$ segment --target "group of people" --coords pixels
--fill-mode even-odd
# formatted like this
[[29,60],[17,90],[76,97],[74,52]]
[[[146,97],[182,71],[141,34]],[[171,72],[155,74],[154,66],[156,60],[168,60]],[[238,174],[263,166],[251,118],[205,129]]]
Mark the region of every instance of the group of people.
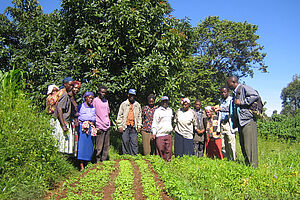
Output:
[[81,83],[72,79],[71,77],[68,77],[63,80],[63,84],[60,89],[55,85],[48,86],[46,109],[48,113],[56,117],[51,119],[51,123],[54,128],[53,133],[54,137],[56,140],[59,151],[73,156],[80,161],[80,169],[83,170],[87,162],[92,160],[94,155],[96,162],[107,160],[108,156],[110,141],[110,121],[109,116],[110,110],[108,102],[106,98],[107,89],[104,85],[99,87],[97,96],[96,98],[93,92],[85,92],[83,96],[83,103],[77,106],[76,99],[76,94],[80,91]]
[[[171,160],[172,154],[173,140],[172,133],[174,133],[174,151],[175,157],[186,155],[195,155],[199,157],[203,156],[206,149],[206,156],[210,158],[216,157],[222,159],[225,157],[230,160],[236,160],[236,133],[239,132],[240,145],[245,159],[246,164],[258,167],[257,140],[257,132],[256,119],[249,110],[250,105],[257,100],[259,96],[256,90],[246,85],[238,84],[238,77],[232,76],[227,79],[227,83],[228,87],[221,87],[221,97],[220,105],[206,106],[204,111],[201,108],[201,102],[198,98],[194,104],[194,109],[190,107],[191,103],[188,98],[181,98],[181,108],[177,110],[174,114],[172,109],[168,106],[169,102],[169,96],[162,96],[160,100],[160,106],[155,106],[155,97],[152,93],[147,97],[148,105],[142,107],[136,100],[137,91],[131,88],[128,92],[128,98],[120,105],[117,117],[117,124],[118,130],[122,135],[122,148],[123,154],[138,155],[138,134],[142,133],[143,151],[144,155],[151,154],[157,154],[167,161]],[[80,88],[80,83],[69,77],[63,80],[63,88],[59,90],[56,86],[50,85],[48,90],[47,107],[47,111],[58,118],[52,122],[55,128],[54,137],[57,139],[60,151],[66,153],[75,155],[80,162],[81,169],[84,169],[84,163],[91,160],[94,152],[97,162],[108,159],[110,131],[109,106],[106,98],[107,88],[103,86],[99,86],[98,95],[96,98],[92,92],[86,92],[83,97],[83,103],[77,106],[75,96],[78,92]],[[229,95],[229,89],[232,90],[233,96]]]

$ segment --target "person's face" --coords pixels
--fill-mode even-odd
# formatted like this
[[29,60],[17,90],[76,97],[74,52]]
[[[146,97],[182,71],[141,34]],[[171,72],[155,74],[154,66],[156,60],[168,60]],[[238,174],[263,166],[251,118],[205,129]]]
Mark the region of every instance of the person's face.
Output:
[[77,84],[75,84],[72,90],[74,95],[76,95],[80,90],[80,86]]
[[93,97],[94,98],[91,94],[90,96],[85,97],[86,103],[89,105],[91,105],[93,101]]
[[167,100],[163,100],[161,103],[162,107],[167,108],[168,106],[169,101]]
[[235,87],[235,82],[229,79],[230,80],[227,80],[228,87],[232,90],[234,90],[236,86]]
[[186,102],[182,105],[184,111],[187,111],[189,108],[190,104]]
[[51,93],[52,95],[56,93],[57,91],[58,93],[58,89],[57,88],[53,88],[52,92]]
[[209,110],[205,110],[206,115],[209,119],[210,117],[211,119],[213,112]]
[[201,106],[201,102],[197,102],[199,101],[195,102],[194,107],[196,110],[200,110]]
[[135,95],[131,94],[128,94],[128,97],[129,101],[133,101],[135,99]]
[[228,90],[226,88],[222,88],[221,91],[221,95],[223,99],[227,99],[227,98],[229,94]]
[[102,89],[104,88],[100,89],[98,93],[100,98],[102,99],[105,98],[105,97],[107,93],[107,89]]
[[151,107],[153,107],[153,106],[155,102],[153,98],[150,98],[148,101],[148,105]]
[[64,84],[64,85],[67,91],[68,92],[69,92],[73,89],[73,85],[74,85],[73,81],[70,81]]

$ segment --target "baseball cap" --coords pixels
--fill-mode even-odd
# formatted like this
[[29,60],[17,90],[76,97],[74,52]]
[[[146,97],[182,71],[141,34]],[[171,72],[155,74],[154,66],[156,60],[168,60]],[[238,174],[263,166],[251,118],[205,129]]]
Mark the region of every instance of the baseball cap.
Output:
[[129,89],[128,94],[136,95],[136,90],[134,89]]
[[168,96],[162,96],[161,101],[168,100],[169,100]]

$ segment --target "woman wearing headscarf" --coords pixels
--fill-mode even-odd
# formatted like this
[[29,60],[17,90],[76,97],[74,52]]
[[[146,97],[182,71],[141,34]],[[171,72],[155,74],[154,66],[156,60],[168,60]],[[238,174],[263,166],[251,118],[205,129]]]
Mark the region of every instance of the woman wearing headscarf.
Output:
[[91,92],[87,92],[83,95],[83,99],[84,103],[80,104],[78,108],[79,116],[78,115],[79,123],[79,130],[78,128],[79,135],[78,146],[77,159],[80,160],[80,170],[83,170],[86,163],[86,162],[91,161],[93,153],[94,145],[94,136],[96,136],[97,132],[95,125],[96,117],[96,113],[95,109],[92,104],[94,98],[94,94]]
[[191,109],[190,108],[190,101],[188,98],[184,98],[181,100],[182,108],[178,109],[176,113],[175,114],[174,123],[175,121],[175,136],[174,145],[175,157],[186,155],[193,155],[193,133],[195,129],[198,134],[202,133],[201,132],[197,127],[198,127],[198,123],[196,113]]
[[214,112],[211,106],[207,106],[206,108],[205,106],[205,111],[207,118],[205,118],[204,123],[205,130],[207,135],[206,150],[207,157],[211,158],[218,157],[219,159],[223,159],[222,148],[222,142],[221,135],[218,131],[218,116],[214,114]]
[[48,88],[46,102],[46,109],[47,113],[52,114],[54,113],[56,107],[57,99],[58,101],[57,93],[59,89],[56,85],[52,84],[53,85],[49,85]]

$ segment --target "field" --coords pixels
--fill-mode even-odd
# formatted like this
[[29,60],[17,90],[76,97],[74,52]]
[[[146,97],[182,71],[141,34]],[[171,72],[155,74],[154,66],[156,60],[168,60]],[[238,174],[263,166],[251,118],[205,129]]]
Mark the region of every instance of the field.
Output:
[[173,158],[171,162],[167,163],[157,156],[121,156],[112,148],[110,155],[110,161],[96,164],[90,164],[84,172],[74,174],[51,191],[46,195],[46,199],[300,199],[299,186],[299,143],[288,143],[269,138],[268,141],[259,137],[259,168],[255,169],[244,165],[242,155],[238,147],[238,157],[236,162],[224,160],[214,160],[206,158],[197,158],[193,156],[178,158]]

